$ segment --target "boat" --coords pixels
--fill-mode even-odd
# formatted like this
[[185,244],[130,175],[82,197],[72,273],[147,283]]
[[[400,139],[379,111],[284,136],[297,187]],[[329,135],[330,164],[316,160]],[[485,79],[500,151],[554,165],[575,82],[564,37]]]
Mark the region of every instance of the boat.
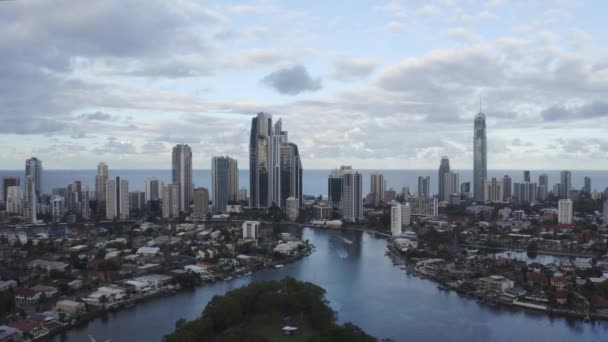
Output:
[[244,276],[248,276],[252,274],[252,272],[250,271],[246,273],[245,272]]
[[282,264],[278,264],[273,267],[277,268],[282,268],[285,266]]

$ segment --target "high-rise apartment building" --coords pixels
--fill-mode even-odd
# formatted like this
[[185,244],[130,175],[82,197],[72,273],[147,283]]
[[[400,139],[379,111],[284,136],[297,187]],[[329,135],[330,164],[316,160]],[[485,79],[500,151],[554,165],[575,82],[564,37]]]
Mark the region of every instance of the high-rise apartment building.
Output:
[[402,213],[402,217],[401,220],[402,226],[406,227],[410,225],[411,221],[411,209],[410,204],[409,202],[405,202],[402,206],[401,204]]
[[526,170],[524,172],[523,170],[524,176],[524,182],[531,182],[530,175],[530,171]]
[[181,189],[179,184],[169,184],[163,188],[162,203],[162,214],[163,218],[179,217],[180,211],[180,205],[181,197],[180,193]]
[[538,184],[538,197],[537,195],[538,200],[542,201],[546,201],[548,197],[549,189],[548,175],[543,173],[543,174],[539,175]]
[[474,155],[473,178],[473,186],[474,200],[483,202],[485,189],[484,182],[487,177],[487,149],[486,126],[485,115],[481,111],[475,116],[474,125],[474,143],[473,149]]
[[6,206],[6,210],[9,214],[13,214],[20,215],[23,213],[23,200],[20,186],[9,186],[6,191],[7,195]]
[[162,181],[157,177],[151,177],[144,180],[144,185],[145,197],[146,203],[152,201],[156,201],[162,199],[162,194],[164,185]]
[[362,174],[352,169],[343,170],[342,180],[342,199],[341,204],[342,206],[341,213],[344,220],[350,222],[356,222],[363,219],[362,178]]
[[328,201],[332,208],[340,210],[341,209],[342,191],[343,174],[345,170],[352,170],[351,166],[343,166],[339,169],[332,170],[328,178]]
[[484,193],[483,197],[486,202],[497,202],[502,201],[504,197],[503,190],[503,183],[495,178],[490,179],[486,179],[484,182]]
[[106,184],[106,219],[111,220],[115,219],[124,220],[129,218],[130,211],[129,202],[129,192],[128,181],[119,177],[117,177],[108,180]]
[[95,188],[97,204],[97,208],[102,212],[105,211],[106,197],[107,197],[106,190],[107,190],[106,186],[108,178],[108,166],[105,162],[100,162],[97,167],[97,174],[95,178]]
[[504,175],[503,180],[503,201],[507,201],[511,200],[512,196],[512,187],[513,189],[512,182],[512,178],[508,175]]
[[390,212],[391,223],[390,227],[392,235],[395,236],[400,235],[402,232],[402,205],[398,204],[391,207]]
[[573,203],[571,199],[567,198],[568,199],[560,199],[558,202],[558,224],[572,224],[573,218]]
[[201,219],[206,217],[209,212],[209,193],[207,189],[203,187],[199,187],[194,190],[193,209],[194,215]]
[[26,177],[30,176],[31,178],[33,188],[38,202],[41,200],[41,196],[43,191],[43,172],[42,161],[34,157],[26,160],[25,171],[25,175]]
[[445,184],[446,180],[446,176],[444,176],[450,172],[450,166],[448,157],[445,156],[441,158],[438,174],[438,196],[440,201],[449,201],[449,197],[452,193],[446,193],[449,191],[447,186]]
[[6,206],[8,194],[8,188],[14,186],[20,186],[20,178],[17,176],[5,176],[2,178],[3,200]]
[[559,194],[559,198],[564,199],[569,198],[571,189],[571,172],[566,170],[562,171],[561,171],[560,175]]
[[443,174],[443,180],[441,185],[443,188],[441,192],[444,198],[439,197],[439,201],[450,202],[450,197],[455,195],[459,195],[460,191],[459,174],[450,171]]
[[26,176],[25,185],[25,218],[28,223],[37,223],[37,209],[38,197],[36,193],[35,176],[31,174]]
[[385,202],[384,196],[385,194],[386,183],[383,175],[377,172],[375,172],[370,175],[370,193],[373,207],[378,207]]
[[191,148],[186,144],[177,144],[172,151],[172,185],[178,185],[180,189],[179,211],[184,212],[188,212],[190,208],[190,204],[192,199],[193,190],[192,173],[192,155]]
[[300,205],[298,199],[294,197],[288,197],[286,201],[286,216],[287,216],[289,220],[295,220],[298,218]]
[[590,194],[591,192],[591,178],[586,176],[585,178],[584,176],[584,185],[583,189],[582,189],[585,194]]
[[430,198],[430,178],[428,175],[427,177],[419,176],[418,179],[417,195],[420,197]]

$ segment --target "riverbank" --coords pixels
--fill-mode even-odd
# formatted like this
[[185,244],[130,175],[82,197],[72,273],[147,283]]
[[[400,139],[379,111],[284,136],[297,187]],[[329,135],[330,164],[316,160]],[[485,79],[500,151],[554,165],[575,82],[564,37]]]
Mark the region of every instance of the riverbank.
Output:
[[310,228],[333,231],[331,230],[348,231],[356,231],[369,233],[381,236],[387,238],[391,238],[392,236],[391,234],[387,233],[380,232],[376,230],[357,227],[350,226],[342,227],[326,227],[318,226],[307,224],[300,224],[299,227],[302,228]]
[[530,310],[547,313],[549,317],[553,315],[578,319],[586,321],[593,319],[608,320],[608,315],[598,313],[582,312],[564,309],[553,308],[546,304],[540,304],[534,303],[527,301],[521,301],[516,298],[507,297],[505,294],[501,295],[476,291],[465,291],[460,288],[458,282],[448,282],[434,275],[433,273],[425,271],[416,267],[414,263],[409,261],[390,245],[387,245],[387,254],[393,261],[394,265],[402,265],[402,267],[407,273],[422,279],[427,279],[437,284],[437,289],[445,291],[455,291],[459,296],[474,300],[482,305],[508,307],[517,310]]
[[[595,257],[595,254],[591,252],[585,253],[578,253],[539,249],[534,253],[538,254],[556,256],[572,257],[591,258]],[[523,248],[513,247],[490,247],[485,245],[473,244],[460,244],[460,246],[465,248],[472,249],[484,249],[509,252],[509,251],[522,252],[527,252],[527,249]]]
[[44,340],[67,333],[71,329],[82,327],[97,319],[104,319],[108,314],[131,308],[139,304],[156,300],[182,292],[191,291],[213,285],[218,282],[228,281],[234,278],[246,277],[264,269],[279,268],[284,265],[296,262],[307,256],[311,255],[315,249],[314,244],[308,244],[306,247],[295,255],[265,263],[261,266],[251,270],[250,272],[243,274],[235,271],[228,274],[215,275],[212,280],[201,283],[193,287],[188,287],[172,286],[148,293],[144,294],[136,294],[121,302],[97,307],[76,320],[67,323],[63,323],[61,328],[50,332],[44,336]]

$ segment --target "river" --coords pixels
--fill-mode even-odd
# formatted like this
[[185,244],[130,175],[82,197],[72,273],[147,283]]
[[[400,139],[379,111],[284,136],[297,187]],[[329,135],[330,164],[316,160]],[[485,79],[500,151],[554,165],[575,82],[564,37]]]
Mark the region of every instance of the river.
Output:
[[497,307],[488,307],[450,292],[439,291],[433,282],[408,275],[385,256],[386,240],[369,233],[357,231],[330,231],[319,229],[304,228],[295,232],[315,245],[316,249],[312,255],[279,269],[265,269],[251,275],[148,301],[90,322],[85,326],[71,330],[61,336],[56,336],[54,341],[88,341],[88,334],[95,336],[99,342],[111,337],[115,342],[130,341],[157,341],[174,329],[175,321],[180,318],[194,319],[200,315],[204,307],[212,297],[244,285],[252,281],[278,279],[288,276],[318,284],[327,290],[327,297],[341,322],[352,321],[372,335],[382,338],[389,337],[397,341],[455,341],[459,342],[484,341],[527,341],[540,338],[549,341],[608,341],[608,322],[586,322],[558,317],[550,317],[542,313],[529,312]]

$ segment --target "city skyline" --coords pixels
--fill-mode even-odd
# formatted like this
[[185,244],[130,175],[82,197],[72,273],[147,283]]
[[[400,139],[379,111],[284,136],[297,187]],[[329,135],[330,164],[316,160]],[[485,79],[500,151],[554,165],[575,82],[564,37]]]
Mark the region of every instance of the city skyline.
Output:
[[[116,169],[165,169],[164,156],[175,144],[187,143],[194,149],[194,169],[210,169],[210,156],[227,155],[246,161],[250,115],[262,111],[285,118],[292,128],[291,139],[298,142],[303,163],[310,169],[328,169],[341,164],[352,164],[361,169],[432,169],[443,154],[450,157],[453,169],[468,168],[473,158],[468,127],[481,95],[492,139],[488,145],[488,163],[494,169],[588,169],[608,169],[603,129],[608,106],[602,96],[608,88],[605,59],[606,34],[599,30],[603,23],[599,4],[584,6],[582,2],[437,1],[426,4],[413,2],[360,2],[358,6],[339,6],[327,12],[319,2],[303,4],[269,1],[238,3],[211,2],[205,5],[189,0],[177,3],[109,1],[62,7],[55,2],[3,2],[1,28],[7,39],[0,39],[5,56],[0,81],[7,91],[0,100],[4,112],[0,138],[2,169],[20,169],[23,160],[34,155],[46,161],[46,169],[94,168],[101,159]],[[156,36],[154,45],[138,37]],[[428,139],[429,131],[443,139]],[[49,57],[39,51],[56,51]],[[280,29],[289,21],[289,30]]]

